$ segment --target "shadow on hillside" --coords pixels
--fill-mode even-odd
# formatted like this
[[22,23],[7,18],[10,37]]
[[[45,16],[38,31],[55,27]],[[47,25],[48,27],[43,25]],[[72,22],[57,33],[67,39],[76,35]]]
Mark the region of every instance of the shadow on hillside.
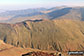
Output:
[[28,20],[26,21],[35,22],[39,22],[44,20],[40,19],[38,20]]
[[81,15],[82,19],[80,20],[84,21],[84,8],[81,8],[80,11],[81,11]]
[[72,8],[64,8],[62,9],[53,11],[53,12],[48,13],[48,15],[52,18],[50,19],[54,19],[67,14],[68,13],[69,13]]

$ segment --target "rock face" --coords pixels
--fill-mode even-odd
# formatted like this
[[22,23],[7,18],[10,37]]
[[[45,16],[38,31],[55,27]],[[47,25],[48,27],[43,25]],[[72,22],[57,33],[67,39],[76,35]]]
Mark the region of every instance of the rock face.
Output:
[[84,22],[80,21],[64,20],[51,20],[53,21],[49,20],[44,20],[42,21],[35,22],[31,21],[33,22],[29,21],[25,21],[20,23],[12,24],[0,24],[0,39],[4,41],[4,42],[15,46],[19,46],[25,48],[34,48],[44,50],[51,50],[64,51],[68,51],[72,50],[70,51],[77,50],[83,50],[84,48]]

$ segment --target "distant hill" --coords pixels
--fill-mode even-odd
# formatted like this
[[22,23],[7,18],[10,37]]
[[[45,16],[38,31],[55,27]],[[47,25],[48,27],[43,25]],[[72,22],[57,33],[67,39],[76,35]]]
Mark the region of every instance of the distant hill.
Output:
[[[54,7],[49,9],[43,8],[30,9],[18,10],[13,10],[0,13],[0,18],[1,18],[0,22],[5,23],[12,23],[10,22],[17,23],[18,22],[25,21],[24,17],[25,18],[27,19],[25,20],[33,20],[28,18],[33,18],[34,17],[38,19],[50,19],[50,18],[47,13],[51,12],[55,10],[58,10],[66,7],[62,6],[63,7]],[[14,21],[15,22],[13,22],[13,21]]]
[[35,9],[30,9],[18,10],[14,10],[3,12],[0,14],[0,16],[6,16],[10,15],[8,16],[13,15],[11,16],[15,15],[13,16],[17,15],[21,15],[28,14],[36,12],[45,11],[47,9],[43,8],[37,8]]
[[[9,20],[6,20],[6,21],[1,21],[1,22],[7,22],[7,23],[17,23],[17,22],[25,21],[25,20],[32,20],[32,19],[51,19],[51,20],[54,20],[54,19],[71,19],[71,20],[81,20],[82,21],[84,20],[84,7],[54,7],[49,9],[45,9],[45,8],[39,8],[39,9],[28,9],[28,10],[8,11],[8,12],[5,12],[0,15],[3,15],[4,17],[2,17],[4,19],[4,17],[6,18],[9,18]],[[5,15],[6,15],[6,16]],[[13,22],[14,21],[14,22]]]
[[[25,16],[21,17],[23,16],[17,17],[15,19],[15,17],[12,19],[5,21],[7,23],[16,23],[21,22],[27,20],[36,20],[45,19],[49,19],[49,17],[46,17],[48,16],[41,14],[43,15],[38,15],[27,17],[29,16]],[[4,22],[4,21],[3,20],[3,22]]]
[[79,20],[83,21],[84,19],[84,7],[68,7],[58,10],[53,11],[49,13],[48,14],[50,18],[51,16],[51,19],[68,19],[75,20]]
[[[22,16],[26,17],[24,15],[28,16],[26,15],[31,16],[33,16],[39,13],[40,15],[41,12],[39,11],[46,11],[48,9],[42,8],[37,8],[35,9],[29,9],[19,10],[15,10],[7,11],[0,13],[0,19],[1,17],[3,21],[3,19],[6,20],[10,20],[12,17],[12,19],[16,17]],[[4,19],[5,18],[7,19]]]
[[55,10],[47,14],[52,18],[50,19],[54,19],[65,15],[69,13],[72,8],[62,8],[64,9],[56,10]]
[[[38,19],[52,19],[50,20],[55,19],[68,19],[75,20],[79,20],[83,21],[84,19],[84,7],[72,7],[62,6],[58,6],[60,7],[55,7],[47,9],[43,8],[29,9],[22,10],[18,10],[8,11],[0,13],[0,19],[3,19],[3,21],[1,20],[0,22],[4,23],[15,23],[27,20]],[[35,18],[34,19],[34,17],[35,17]],[[13,21],[14,21],[15,22],[13,22]]]

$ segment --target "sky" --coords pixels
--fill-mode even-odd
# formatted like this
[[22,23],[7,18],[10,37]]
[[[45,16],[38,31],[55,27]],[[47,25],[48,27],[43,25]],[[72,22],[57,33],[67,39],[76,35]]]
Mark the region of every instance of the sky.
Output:
[[63,5],[68,6],[84,6],[84,0],[0,0],[0,10],[14,10],[23,9],[34,8],[38,8],[42,7],[47,8],[59,6],[65,6]]

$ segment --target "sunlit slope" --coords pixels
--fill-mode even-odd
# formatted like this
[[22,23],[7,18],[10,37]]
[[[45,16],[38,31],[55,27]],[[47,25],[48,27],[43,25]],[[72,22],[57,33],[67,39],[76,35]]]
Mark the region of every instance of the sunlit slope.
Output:
[[83,27],[84,23],[84,22],[80,21],[64,20],[51,20],[53,21],[49,20],[42,20],[44,21],[39,21],[33,22],[29,21],[25,21],[21,23],[13,24],[0,24],[0,33],[1,31],[0,35],[0,39],[4,40],[4,42],[11,44],[15,46],[19,46],[25,48],[35,48],[45,50],[45,49],[48,50],[53,50],[62,51],[77,50],[83,50],[84,46],[84,25]]
[[5,44],[1,39],[0,41],[0,56],[21,56],[21,55],[31,51],[30,49],[24,49],[19,47],[15,47],[9,44]]

